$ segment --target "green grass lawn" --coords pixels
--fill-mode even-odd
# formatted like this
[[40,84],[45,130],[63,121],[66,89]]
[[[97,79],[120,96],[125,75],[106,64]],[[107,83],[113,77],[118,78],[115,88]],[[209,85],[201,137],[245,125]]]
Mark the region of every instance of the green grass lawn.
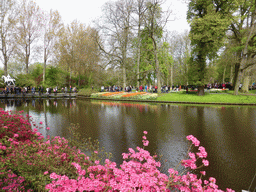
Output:
[[[161,93],[157,99],[157,101],[166,101],[185,102],[190,102],[209,103],[249,103],[256,104],[256,95],[248,95],[240,94],[236,96],[231,94],[233,93],[233,91],[229,91],[225,93],[207,93],[203,96],[197,96],[197,93],[192,93],[186,94],[186,92],[170,93]],[[249,93],[251,94],[255,94],[255,90],[254,90]]]
[[[187,95],[185,91],[178,92],[164,93],[162,93],[158,94],[157,101],[180,102],[187,102],[208,103],[221,103],[250,104],[256,104],[256,90],[251,90],[246,94],[240,93],[237,96],[233,95],[233,91],[226,91],[222,93],[207,93],[206,92],[204,96],[197,96],[197,92],[190,92]],[[91,88],[86,88],[88,89],[80,89],[78,93],[78,95],[90,96],[92,93],[96,93],[100,91],[96,89],[92,90]],[[137,97],[136,100],[140,100]]]

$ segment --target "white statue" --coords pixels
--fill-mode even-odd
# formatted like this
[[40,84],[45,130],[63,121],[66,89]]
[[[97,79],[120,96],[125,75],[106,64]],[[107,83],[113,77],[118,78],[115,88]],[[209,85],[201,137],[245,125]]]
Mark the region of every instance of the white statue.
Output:
[[15,85],[15,79],[11,78],[9,74],[6,76],[3,75],[2,78],[3,78],[5,82],[3,83],[6,83],[8,85]]

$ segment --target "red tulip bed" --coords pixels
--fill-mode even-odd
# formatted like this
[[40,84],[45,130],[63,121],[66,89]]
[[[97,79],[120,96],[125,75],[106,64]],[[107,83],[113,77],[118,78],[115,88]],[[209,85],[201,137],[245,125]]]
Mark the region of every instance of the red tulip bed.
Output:
[[[202,170],[200,176],[191,173],[191,170],[202,169],[209,164],[206,158],[207,156],[205,149],[195,137],[191,135],[187,137],[192,147],[198,149],[196,153],[189,152],[187,157],[179,163],[186,168],[186,172],[180,174],[172,168],[170,168],[167,175],[158,171],[162,164],[156,160],[156,156],[152,156],[145,148],[150,143],[147,139],[147,133],[145,130],[142,139],[142,146],[135,149],[129,148],[127,153],[123,153],[123,163],[119,166],[108,159],[101,163],[97,158],[98,151],[94,151],[92,156],[87,156],[75,147],[69,147],[69,141],[64,138],[58,137],[45,139],[36,128],[32,130],[32,125],[35,124],[28,116],[24,117],[17,113],[0,109],[0,188],[3,191],[83,191],[107,192],[118,191],[143,191],[147,192],[152,191],[170,191],[174,190],[199,192],[204,191],[209,192],[214,191],[223,191],[218,189],[215,178],[210,177],[208,180],[204,179],[206,173]],[[227,188],[226,191],[234,191]],[[38,129],[42,128],[39,124]]]

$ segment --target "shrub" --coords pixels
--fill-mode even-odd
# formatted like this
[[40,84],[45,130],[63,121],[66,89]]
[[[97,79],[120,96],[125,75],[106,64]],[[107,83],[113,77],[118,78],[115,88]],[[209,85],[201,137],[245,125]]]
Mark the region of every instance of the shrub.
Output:
[[[87,156],[78,149],[75,140],[79,135],[73,134],[70,147],[67,139],[59,137],[49,138],[44,140],[42,135],[36,129],[32,130],[29,117],[26,119],[20,115],[14,114],[0,110],[0,131],[1,135],[0,142],[0,186],[2,190],[15,191],[119,191],[167,191],[174,190],[199,192],[200,191],[219,191],[215,179],[211,177],[207,180],[202,179],[206,173],[202,170],[200,177],[191,173],[192,170],[199,169],[209,165],[206,150],[195,137],[191,135],[187,136],[187,139],[192,142],[189,151],[194,147],[198,150],[194,153],[190,152],[185,160],[181,160],[180,164],[186,168],[185,172],[181,173],[171,168],[169,170],[169,175],[160,172],[161,163],[155,160],[157,156],[153,156],[144,148],[150,144],[146,137],[147,133],[145,130],[142,138],[143,148],[137,147],[136,151],[129,147],[129,153],[123,153],[123,162],[118,169],[116,162],[112,162],[108,159],[101,165],[97,157],[98,151],[93,151],[91,157]],[[69,129],[75,131],[78,127],[74,125]],[[228,192],[234,191],[227,188]],[[91,147],[92,150],[99,149]],[[27,131],[27,135],[23,134]]]

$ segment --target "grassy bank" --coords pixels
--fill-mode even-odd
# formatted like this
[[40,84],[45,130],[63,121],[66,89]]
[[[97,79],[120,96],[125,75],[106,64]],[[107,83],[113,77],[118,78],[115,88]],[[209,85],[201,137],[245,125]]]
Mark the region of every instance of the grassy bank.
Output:
[[95,88],[96,89],[88,88],[82,88],[84,89],[79,89],[78,94],[79,95],[88,96],[89,97],[92,93],[96,93],[100,91],[99,90]]
[[205,95],[203,96],[197,96],[197,94],[196,93],[192,93],[186,94],[186,92],[170,93],[167,94],[163,93],[159,94],[159,96],[157,99],[157,101],[166,101],[171,102],[169,101],[180,102],[188,102],[207,103],[231,103],[252,104],[256,104],[256,95],[248,95],[242,94],[236,95],[238,96],[233,95],[233,91],[229,91],[226,93],[205,93]]
[[[158,94],[156,101],[171,102],[185,102],[206,103],[224,103],[245,104],[256,104],[256,90],[250,90],[248,94],[240,93],[237,96],[233,95],[233,91],[226,91],[215,93],[208,93],[206,92],[204,96],[197,96],[197,92],[189,92],[187,95],[185,91],[166,93],[162,93]],[[89,96],[94,93],[98,93],[97,89],[91,90],[93,89],[90,88],[86,89],[80,89],[78,95]],[[129,100],[140,100],[140,97],[133,97],[135,98],[130,97]],[[118,98],[112,97],[107,99],[112,99],[114,100]],[[106,99],[108,98],[106,97],[101,97]],[[146,100],[142,98],[141,96],[141,100]]]

